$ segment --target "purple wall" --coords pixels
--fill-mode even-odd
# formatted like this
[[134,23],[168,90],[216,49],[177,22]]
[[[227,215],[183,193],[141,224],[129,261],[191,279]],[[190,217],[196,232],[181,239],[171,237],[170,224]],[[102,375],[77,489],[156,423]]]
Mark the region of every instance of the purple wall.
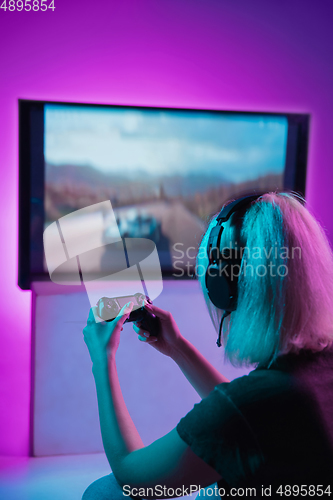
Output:
[[302,0],[239,0],[235,2],[224,0],[100,0],[96,2],[77,0],[55,0],[55,12],[0,12],[0,45],[1,61],[0,97],[1,115],[0,125],[1,213],[1,326],[0,349],[1,377],[0,454],[24,455],[28,453],[30,353],[30,292],[21,292],[16,285],[18,180],[18,125],[17,98],[105,103],[138,104],[245,110],[307,112],[312,114],[307,195],[311,207],[324,225],[333,242],[333,224],[329,207],[332,195],[333,165],[332,131],[333,109],[333,32],[331,24],[333,10],[329,1],[309,2]]

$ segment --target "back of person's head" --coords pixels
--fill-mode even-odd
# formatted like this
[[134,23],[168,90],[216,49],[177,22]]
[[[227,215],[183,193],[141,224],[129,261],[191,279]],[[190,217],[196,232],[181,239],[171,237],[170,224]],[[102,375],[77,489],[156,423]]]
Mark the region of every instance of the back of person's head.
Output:
[[[238,294],[237,307],[225,321],[222,333],[226,358],[234,365],[251,364],[269,365],[278,355],[308,349],[312,351],[319,351],[331,345],[333,338],[333,256],[328,240],[321,226],[300,201],[298,196],[290,193],[271,193],[263,195],[248,208],[243,218],[236,213],[225,223],[221,241],[221,248],[237,247],[243,256],[238,281]],[[208,266],[207,247],[208,238],[211,228],[216,225],[217,213],[212,219],[200,245],[197,257],[197,275],[203,291],[210,315],[217,331],[224,311],[216,308],[210,301],[205,285],[205,270]]]

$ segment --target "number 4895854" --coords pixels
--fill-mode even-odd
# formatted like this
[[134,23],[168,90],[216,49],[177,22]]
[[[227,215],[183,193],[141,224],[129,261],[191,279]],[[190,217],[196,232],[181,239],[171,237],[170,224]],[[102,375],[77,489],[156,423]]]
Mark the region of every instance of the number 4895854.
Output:
[[0,9],[12,11],[21,11],[23,10],[28,11],[32,10],[33,11],[45,11],[49,9],[53,11],[55,10],[54,0],[52,0],[48,5],[46,0],[8,0],[4,0],[0,7]]

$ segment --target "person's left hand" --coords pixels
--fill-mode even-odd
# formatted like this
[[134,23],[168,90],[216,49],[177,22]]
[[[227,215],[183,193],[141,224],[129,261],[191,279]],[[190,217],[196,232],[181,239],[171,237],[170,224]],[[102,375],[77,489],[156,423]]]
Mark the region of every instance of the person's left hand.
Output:
[[87,346],[93,363],[106,360],[109,355],[114,355],[118,348],[120,340],[120,334],[123,329],[123,325],[125,321],[129,316],[132,310],[134,303],[130,302],[123,307],[115,318],[110,322],[95,322],[95,314],[98,318],[97,307],[91,308],[87,322],[87,326],[83,329],[84,339]]

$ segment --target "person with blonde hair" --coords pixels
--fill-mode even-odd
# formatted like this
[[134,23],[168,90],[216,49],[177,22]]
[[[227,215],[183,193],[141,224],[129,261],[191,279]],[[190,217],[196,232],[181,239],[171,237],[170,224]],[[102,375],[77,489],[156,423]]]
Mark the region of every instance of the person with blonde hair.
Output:
[[[201,286],[211,318],[218,334],[218,345],[223,344],[225,357],[235,366],[247,365],[254,368],[249,374],[230,381],[214,368],[192,344],[182,336],[170,312],[149,304],[144,306],[160,319],[161,332],[158,337],[134,324],[138,338],[174,360],[202,399],[178,424],[173,430],[148,446],[144,446],[124,403],[117,375],[115,357],[123,324],[129,315],[133,304],[124,307],[112,323],[96,323],[91,309],[84,335],[93,364],[104,449],[113,473],[92,483],[84,493],[83,500],[119,498],[125,496],[148,498],[161,498],[183,496],[193,491],[193,486],[202,488],[200,496],[268,496],[283,498],[289,496],[330,496],[333,477],[333,255],[324,231],[305,206],[304,199],[292,193],[272,192],[235,202],[238,209],[230,210],[227,218],[220,217],[223,211],[212,218],[199,246],[196,264],[196,274]],[[216,249],[210,244],[217,241]]]

